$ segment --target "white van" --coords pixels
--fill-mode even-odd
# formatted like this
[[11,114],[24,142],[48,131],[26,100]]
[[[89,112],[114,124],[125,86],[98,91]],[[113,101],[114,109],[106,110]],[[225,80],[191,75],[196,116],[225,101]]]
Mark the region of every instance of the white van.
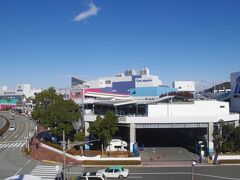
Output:
[[107,146],[106,151],[127,151],[127,142],[120,139],[113,139],[109,142],[111,143]]

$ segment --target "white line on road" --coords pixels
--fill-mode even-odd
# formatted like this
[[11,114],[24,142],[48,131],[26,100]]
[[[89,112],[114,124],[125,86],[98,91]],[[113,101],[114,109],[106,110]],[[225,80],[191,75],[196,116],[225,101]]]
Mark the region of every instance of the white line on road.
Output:
[[220,179],[231,180],[239,180],[239,178],[234,178],[228,177],[218,176],[212,175],[202,174],[194,173],[194,175],[207,177],[211,177]]
[[142,175],[140,174],[145,175],[143,174],[148,175],[161,175],[170,174],[168,175],[174,174],[172,175],[176,174],[180,175],[181,174],[190,174],[192,173],[184,172],[162,172],[160,173],[130,173],[132,176],[132,174],[137,175]]
[[140,176],[128,176],[128,179],[131,179],[129,178],[134,179],[140,179],[144,177]]
[[[190,175],[191,173],[189,172],[163,172],[161,173],[130,173],[132,174],[139,175],[137,174],[142,175]],[[235,178],[220,176],[211,175],[205,174],[193,173],[196,176],[210,177],[219,179],[232,180],[239,180],[239,178]]]
[[31,160],[32,159],[28,160],[22,168],[18,171],[17,172],[15,175],[17,175],[23,168],[27,166],[28,162],[29,164]]

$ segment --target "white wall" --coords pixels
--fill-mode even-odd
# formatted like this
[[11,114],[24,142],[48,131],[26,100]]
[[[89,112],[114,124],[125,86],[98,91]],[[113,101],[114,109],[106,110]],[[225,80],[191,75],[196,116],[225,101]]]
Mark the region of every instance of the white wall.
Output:
[[196,91],[195,86],[195,82],[193,81],[174,81],[173,84],[173,88],[179,89],[177,90],[180,91],[187,91],[194,92]]
[[[135,116],[120,117],[119,119],[119,123],[124,124],[138,124],[142,123],[146,124],[151,123],[151,124],[158,123],[164,123],[162,124],[171,123],[202,123],[217,122],[221,119],[225,121],[235,121],[239,119],[239,114],[229,114],[227,115],[206,116],[198,117],[200,116],[178,117],[139,117]],[[87,122],[92,122],[96,120],[96,115],[84,115],[84,120]]]
[[135,83],[136,83],[136,87],[154,87],[162,85],[162,84],[161,80],[157,77],[159,76],[147,75],[142,75],[142,78],[136,78]]
[[154,105],[149,105],[148,108],[148,116],[151,117],[187,117],[198,116],[200,117],[205,116],[209,116],[224,115],[229,114],[229,104],[226,102],[222,102],[213,100],[209,101],[194,101],[194,103],[165,103]]

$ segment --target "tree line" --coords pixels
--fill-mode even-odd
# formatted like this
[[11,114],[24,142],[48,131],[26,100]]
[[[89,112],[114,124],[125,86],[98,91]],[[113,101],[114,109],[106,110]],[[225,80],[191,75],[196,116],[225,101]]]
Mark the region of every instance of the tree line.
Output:
[[227,123],[222,120],[221,120],[216,124],[214,125],[213,138],[214,145],[215,151],[219,153],[234,152],[240,152],[240,128],[238,125],[236,128],[234,124]]
[[[53,87],[50,88],[45,90],[40,93],[36,94],[35,98],[33,101],[35,105],[32,115],[33,119],[35,119],[37,123],[43,125],[46,129],[50,129],[51,133],[58,136],[62,135],[63,129],[65,132],[67,137],[71,138],[72,140],[85,141],[84,130],[77,132],[74,128],[74,123],[80,121],[81,113],[80,106],[76,104],[73,100],[64,100],[62,95],[58,95]],[[104,143],[105,148],[112,138],[112,137],[118,130],[117,125],[118,121],[118,117],[112,112],[107,112],[105,116],[97,116],[96,120],[90,124],[88,131],[94,138],[98,139]]]

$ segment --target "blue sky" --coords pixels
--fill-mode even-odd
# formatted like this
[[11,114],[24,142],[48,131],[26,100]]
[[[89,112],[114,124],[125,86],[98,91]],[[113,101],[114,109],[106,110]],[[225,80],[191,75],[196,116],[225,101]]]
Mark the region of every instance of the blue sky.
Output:
[[165,84],[170,85],[175,80],[195,80],[204,83],[220,82],[229,80],[231,72],[240,71],[240,0],[234,0],[117,0],[95,0],[89,1],[83,0],[0,0],[0,85],[6,85],[13,88],[19,83],[29,83],[38,88],[46,88],[50,86],[61,87],[70,87],[70,75],[88,80],[100,77],[110,76],[130,68],[138,70],[144,67],[149,67],[151,74],[158,75]]

